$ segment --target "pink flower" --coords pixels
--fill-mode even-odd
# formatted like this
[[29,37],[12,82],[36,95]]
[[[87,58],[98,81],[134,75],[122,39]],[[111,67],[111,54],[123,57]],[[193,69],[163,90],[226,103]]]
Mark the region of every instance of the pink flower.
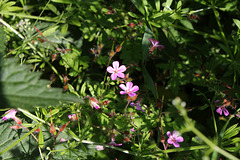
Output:
[[4,115],[6,115],[1,119],[4,121],[11,118],[14,119],[17,112],[17,110],[15,109],[9,109],[11,110],[6,111]]
[[[229,111],[226,109],[227,105],[225,104],[227,104],[227,100],[225,99],[224,98],[223,105],[219,106],[215,106],[219,108],[215,109],[217,110],[215,111],[221,115],[222,115],[222,111],[226,117],[227,116],[229,115]],[[219,102],[219,100],[216,100],[215,103]]]
[[169,145],[170,144],[173,144],[175,148],[176,147],[180,147],[179,143],[177,142],[183,142],[184,141],[183,137],[179,136],[177,131],[175,130],[174,129],[172,136],[169,130],[167,133],[168,137],[169,137],[167,141]]
[[104,150],[104,146],[98,145],[97,144],[96,149],[99,151]]
[[93,97],[90,97],[89,99],[89,103],[92,108],[95,107],[93,108],[98,109],[101,107],[97,104],[99,103],[98,100]]
[[113,146],[121,146],[122,144],[123,143],[118,144],[116,143],[114,138],[111,138],[111,142],[109,143],[108,144],[108,145]]
[[123,72],[127,71],[126,70],[126,67],[123,65],[122,64],[119,68],[119,62],[117,61],[115,61],[112,63],[113,67],[109,66],[108,68],[107,66],[107,72],[111,73],[111,78],[112,80],[116,80],[118,78],[116,77],[124,78],[125,76]]
[[131,97],[133,97],[137,94],[133,92],[137,92],[139,89],[139,87],[135,85],[134,87],[132,82],[128,82],[127,81],[126,86],[124,84],[120,84],[119,87],[125,91],[120,91],[120,94],[127,94]]
[[140,111],[145,112],[145,109],[144,111],[140,105],[141,101],[141,99],[136,102],[137,103],[131,102],[130,105],[132,106],[136,106],[137,111],[138,110],[142,110]]
[[77,121],[77,115],[75,114],[69,114],[68,117],[71,121]]
[[148,40],[150,41],[152,46],[150,47],[149,52],[152,53],[157,47],[160,51],[165,48],[164,47],[164,46],[159,44],[159,41],[155,40],[149,38]]

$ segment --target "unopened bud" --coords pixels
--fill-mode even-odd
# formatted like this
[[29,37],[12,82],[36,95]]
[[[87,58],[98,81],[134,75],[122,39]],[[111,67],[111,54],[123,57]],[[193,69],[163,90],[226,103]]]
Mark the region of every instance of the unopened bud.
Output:
[[15,126],[8,127],[12,129],[16,129],[23,128],[17,125]]
[[54,134],[56,130],[52,122],[51,125],[50,131],[53,135]]
[[69,120],[65,125],[61,126],[61,128],[59,130],[61,133],[65,128],[70,122]]

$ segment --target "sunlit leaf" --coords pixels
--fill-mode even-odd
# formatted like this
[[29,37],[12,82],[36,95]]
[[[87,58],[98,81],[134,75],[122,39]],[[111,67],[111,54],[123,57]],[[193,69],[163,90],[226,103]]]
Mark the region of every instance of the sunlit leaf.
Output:
[[1,106],[4,107],[9,106],[19,108],[17,107],[31,110],[35,109],[32,107],[41,106],[55,105],[59,104],[59,101],[68,102],[84,102],[76,96],[71,94],[64,94],[60,88],[47,88],[47,85],[50,84],[50,81],[43,80],[39,80],[41,73],[36,73],[30,72],[30,66],[24,65],[19,66],[15,58],[10,58],[8,59],[4,59],[1,61],[1,65],[0,88],[1,86],[0,94]]

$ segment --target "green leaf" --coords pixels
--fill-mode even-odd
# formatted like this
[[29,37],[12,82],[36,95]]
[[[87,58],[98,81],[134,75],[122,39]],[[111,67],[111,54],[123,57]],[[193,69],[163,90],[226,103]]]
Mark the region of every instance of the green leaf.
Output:
[[151,91],[155,98],[157,98],[157,95],[155,85],[153,80],[149,74],[146,68],[145,67],[144,65],[142,68],[142,72],[144,79],[144,81],[146,85]]
[[50,0],[53,2],[59,3],[68,4],[72,3],[72,0]]
[[143,5],[142,0],[131,0],[131,1],[140,12],[144,15],[145,15],[145,10]]
[[139,15],[138,17],[135,13],[131,12],[128,12],[129,15],[134,18],[139,18]]
[[224,134],[223,139],[228,139],[232,138],[232,137],[237,135],[239,133],[240,129],[240,127],[235,127],[238,125],[236,124],[232,126],[226,130]]
[[83,100],[74,95],[70,94],[66,94],[62,93],[62,89],[58,88],[47,88],[47,85],[50,84],[50,81],[43,80],[39,80],[40,78],[40,73],[36,73],[30,72],[30,66],[24,65],[20,65],[22,66],[17,65],[17,59],[14,58],[2,59],[0,66],[1,68],[0,87],[0,95],[1,107],[11,106],[17,108],[23,108],[29,110],[29,111],[35,109],[32,107],[41,106],[58,105],[59,101],[68,102],[75,102],[79,103],[83,102]]
[[186,26],[186,28],[194,30],[193,26],[191,22],[185,19],[181,20],[180,19],[180,23],[182,23],[185,28]]
[[240,21],[236,19],[233,19],[233,21],[237,26],[240,30]]
[[[0,144],[1,144],[0,148],[0,152],[1,158],[6,159],[15,158],[15,159],[19,159],[23,158],[24,154],[23,154],[24,152],[26,157],[27,155],[26,151],[32,152],[36,147],[31,148],[28,144],[30,139],[26,138],[27,137],[39,127],[37,126],[30,131],[28,132],[25,131],[20,133],[15,132],[13,129],[9,128],[12,124],[10,123],[2,122],[4,121],[0,120],[1,123],[0,128],[0,137],[1,135]],[[33,138],[31,141],[33,142],[32,145],[36,144],[36,141],[34,143]],[[19,158],[16,158],[17,156]]]
[[60,13],[57,9],[53,4],[48,4],[47,7],[53,12],[57,15],[60,15]]
[[62,27],[61,32],[63,34],[67,33],[68,29],[68,24],[64,24]]
[[38,144],[40,148],[43,148],[44,144],[43,133],[42,132],[42,128],[40,125],[40,129],[38,139]]
[[5,53],[6,47],[6,37],[5,32],[1,24],[0,27],[0,35],[1,39],[0,40],[0,57]]
[[174,0],[167,0],[165,4],[164,11],[169,10],[170,7],[173,1]]
[[160,7],[161,5],[160,0],[155,0],[155,6],[157,11],[159,12],[160,11]]
[[142,52],[143,56],[142,61],[144,63],[147,57],[149,52],[150,43],[151,42],[147,39],[152,38],[153,33],[152,32],[149,28],[146,27],[144,35],[142,41]]

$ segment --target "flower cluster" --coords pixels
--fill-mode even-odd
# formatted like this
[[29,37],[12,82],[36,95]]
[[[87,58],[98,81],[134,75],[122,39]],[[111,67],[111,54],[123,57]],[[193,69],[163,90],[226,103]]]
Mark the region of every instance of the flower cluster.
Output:
[[[119,66],[119,62],[117,61],[115,61],[112,63],[113,67],[111,66],[107,67],[107,72],[111,73],[111,79],[116,81],[117,77],[124,78],[125,78],[125,74],[124,73],[122,73],[126,71],[126,67],[123,65]],[[132,97],[136,96],[136,93],[139,89],[139,87],[135,85],[135,87],[132,82],[126,82],[126,86],[125,84],[120,84],[119,87],[124,91],[120,91],[120,94],[128,94],[128,96]]]

